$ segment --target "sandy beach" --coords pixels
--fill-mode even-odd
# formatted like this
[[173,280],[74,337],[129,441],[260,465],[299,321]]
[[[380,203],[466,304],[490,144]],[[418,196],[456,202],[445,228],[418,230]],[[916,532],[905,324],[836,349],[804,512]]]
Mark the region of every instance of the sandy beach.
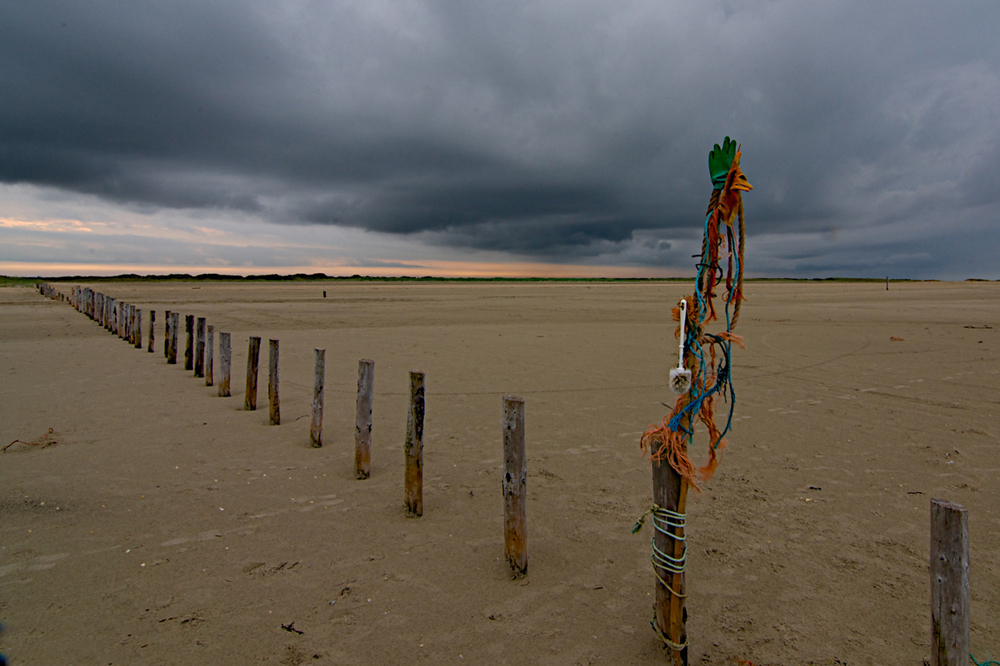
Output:
[[[133,348],[69,306],[24,287],[0,288],[0,446],[22,439],[0,455],[0,651],[14,664],[664,664],[666,656],[649,626],[653,583],[647,530],[633,536],[631,527],[651,502],[650,467],[638,447],[641,432],[668,412],[667,372],[677,359],[669,308],[691,288],[683,283],[86,283],[157,315],[156,353]],[[973,655],[1000,659],[999,365],[1000,283],[937,283],[753,282],[737,329],[748,348],[734,352],[735,419],[718,473],[688,502],[688,631],[692,664],[916,664],[930,657],[929,502],[932,497],[954,500],[969,509]],[[501,410],[504,393],[526,399],[529,575],[513,581],[503,559]],[[224,398],[161,353],[165,309],[203,317],[233,338],[233,397]],[[403,445],[411,369],[426,372],[424,516],[408,518],[403,505]],[[354,418],[358,359],[376,361],[371,479],[354,479]],[[308,447],[314,348],[326,348],[324,447]],[[267,424],[267,339],[281,340],[281,426]],[[243,411],[247,338],[263,337],[258,411]],[[699,432],[692,453],[704,461],[706,437]]]

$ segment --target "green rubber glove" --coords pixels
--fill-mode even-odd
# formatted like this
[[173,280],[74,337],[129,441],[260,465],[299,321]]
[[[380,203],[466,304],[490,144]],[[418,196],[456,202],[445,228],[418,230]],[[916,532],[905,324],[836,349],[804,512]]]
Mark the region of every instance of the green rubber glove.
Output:
[[708,159],[709,169],[712,182],[714,189],[722,189],[725,184],[727,176],[735,156],[737,149],[737,143],[726,136],[721,149],[719,144],[715,144],[714,149],[710,151]]

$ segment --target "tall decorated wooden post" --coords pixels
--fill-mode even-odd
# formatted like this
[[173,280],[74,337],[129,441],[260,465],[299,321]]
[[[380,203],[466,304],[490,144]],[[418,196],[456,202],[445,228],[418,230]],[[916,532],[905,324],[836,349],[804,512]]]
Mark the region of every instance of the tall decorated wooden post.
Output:
[[[651,623],[658,638],[671,652],[672,664],[687,666],[688,652],[685,569],[686,559],[686,503],[689,487],[698,490],[698,482],[709,479],[715,471],[732,419],[735,395],[730,379],[732,342],[743,348],[742,339],[733,333],[740,314],[744,268],[745,231],[742,192],[753,189],[740,169],[741,154],[736,143],[727,136],[721,148],[717,143],[708,158],[713,189],[704,224],[704,234],[694,293],[681,299],[672,312],[679,349],[678,365],[669,374],[669,386],[679,396],[670,414],[644,432],[640,443],[652,463],[653,506],[636,524],[633,532],[640,530],[647,516],[652,515],[651,558],[655,576],[655,604]],[[696,422],[702,422],[708,433],[708,463],[697,469],[688,455]],[[707,332],[707,325],[720,319],[715,305],[716,289],[723,285],[724,329],[716,333]],[[721,431],[715,421],[715,406],[718,397],[729,403],[728,417]]]

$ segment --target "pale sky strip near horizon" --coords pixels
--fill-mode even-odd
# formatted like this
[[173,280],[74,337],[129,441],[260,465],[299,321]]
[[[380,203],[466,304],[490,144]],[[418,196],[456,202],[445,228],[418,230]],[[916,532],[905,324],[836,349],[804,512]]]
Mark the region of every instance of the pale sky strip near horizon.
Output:
[[1000,278],[1000,38],[1000,2],[786,1],[782,0],[453,2],[448,0],[79,2],[5,3],[0,12],[0,273],[26,275],[193,272],[408,275],[673,277],[693,274],[709,193],[707,152],[728,134],[743,144],[743,170],[755,189],[745,196],[748,230],[747,275],[769,277]]

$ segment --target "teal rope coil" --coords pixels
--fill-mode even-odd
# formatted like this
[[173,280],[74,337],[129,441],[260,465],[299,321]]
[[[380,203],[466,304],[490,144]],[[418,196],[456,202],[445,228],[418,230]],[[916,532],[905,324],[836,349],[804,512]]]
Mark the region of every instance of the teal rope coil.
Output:
[[1000,662],[992,660],[988,660],[981,662],[976,661],[975,657],[970,653],[970,658],[974,666],[1000,666]]

